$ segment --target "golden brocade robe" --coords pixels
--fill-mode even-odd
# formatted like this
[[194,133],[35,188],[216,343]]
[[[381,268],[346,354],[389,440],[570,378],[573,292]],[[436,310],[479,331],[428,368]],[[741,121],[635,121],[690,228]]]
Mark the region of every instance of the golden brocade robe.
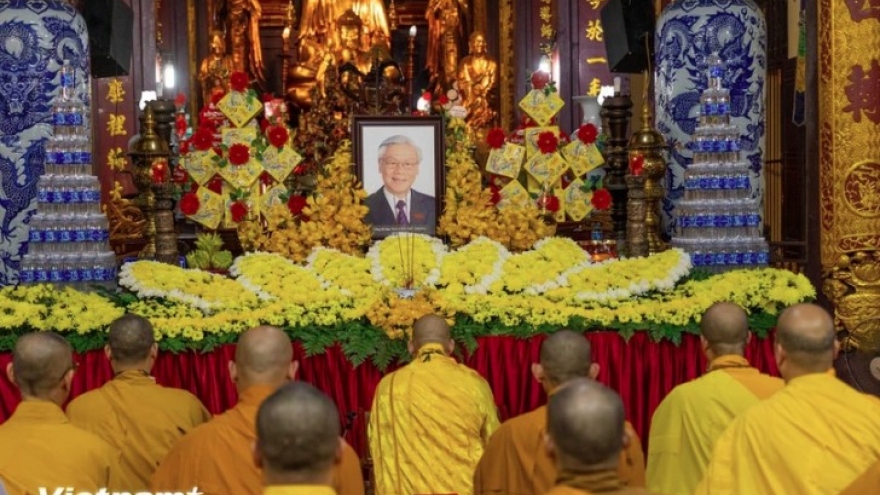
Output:
[[880,459],[880,399],[858,392],[829,373],[809,374],[790,380],[784,389],[742,413],[717,441],[704,477],[695,493],[699,495],[781,494],[818,495],[838,494]]
[[120,484],[125,491],[141,492],[149,490],[150,478],[157,467],[177,441],[185,434],[212,417],[196,396],[184,390],[159,386],[147,373],[137,370],[131,370],[121,373],[101,387],[79,396],[67,405],[67,414],[72,424],[96,435],[121,452],[119,468]]
[[24,400],[19,404],[11,417],[0,426],[0,481],[5,487],[9,495],[37,495],[44,486],[51,494],[59,487],[71,487],[74,493],[85,492],[95,493],[101,488],[121,490],[116,475],[118,452],[105,442],[93,434],[72,425],[60,407],[53,402],[38,400]]
[[762,374],[750,365],[744,357],[735,355],[724,355],[710,362],[708,374],[674,388],[663,400],[654,413],[650,430],[647,472],[647,486],[649,490],[664,495],[691,495],[701,480],[716,441],[735,418],[744,411],[782,389],[785,385],[782,379]]
[[422,347],[409,365],[385,376],[377,387],[370,416],[369,441],[374,467],[377,495],[472,494],[474,470],[491,435],[499,425],[494,399],[488,383],[476,372],[445,355],[441,345],[429,344]]

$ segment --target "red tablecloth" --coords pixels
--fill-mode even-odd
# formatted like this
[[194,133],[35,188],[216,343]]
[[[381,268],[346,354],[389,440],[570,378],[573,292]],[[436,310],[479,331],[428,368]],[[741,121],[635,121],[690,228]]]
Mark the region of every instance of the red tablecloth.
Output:
[[[627,409],[627,416],[645,443],[652,413],[663,398],[674,386],[702,375],[706,366],[698,336],[686,335],[679,346],[667,341],[653,343],[645,333],[638,333],[627,342],[616,333],[599,331],[586,334],[593,344],[593,358],[601,367],[599,380],[619,392]],[[530,364],[537,361],[542,335],[531,338],[491,337],[480,338],[478,348],[465,362],[480,372],[492,387],[501,417],[505,419],[528,411],[544,403],[546,396],[530,373]],[[320,388],[336,401],[344,422],[351,413],[354,420],[347,438],[362,455],[365,451],[363,411],[370,410],[374,390],[383,374],[369,362],[354,368],[337,347],[328,348],[324,354],[306,357],[300,345],[295,344],[295,356],[300,362],[299,378]],[[227,366],[234,353],[234,346],[222,346],[209,353],[188,352],[180,354],[160,353],[153,374],[161,384],[190,390],[200,398],[211,412],[220,413],[235,403],[237,395],[228,375]],[[91,351],[75,358],[80,365],[73,384],[72,397],[101,385],[113,376],[103,351]],[[751,339],[746,354],[752,364],[763,371],[778,375],[772,352],[772,339]],[[0,381],[0,422],[5,421],[20,400],[18,392],[3,372]],[[12,353],[0,353],[0,369],[5,370]]]

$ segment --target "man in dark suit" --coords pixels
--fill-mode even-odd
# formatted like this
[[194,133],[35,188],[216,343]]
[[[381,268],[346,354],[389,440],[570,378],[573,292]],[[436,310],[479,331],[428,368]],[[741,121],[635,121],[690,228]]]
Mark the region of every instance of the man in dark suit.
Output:
[[366,198],[365,202],[369,209],[366,221],[372,225],[374,237],[383,237],[396,232],[413,232],[434,235],[436,228],[436,205],[434,197],[412,189],[413,183],[418,175],[422,159],[422,150],[409,138],[402,135],[395,135],[386,139],[380,144],[378,153],[379,169],[384,185]]

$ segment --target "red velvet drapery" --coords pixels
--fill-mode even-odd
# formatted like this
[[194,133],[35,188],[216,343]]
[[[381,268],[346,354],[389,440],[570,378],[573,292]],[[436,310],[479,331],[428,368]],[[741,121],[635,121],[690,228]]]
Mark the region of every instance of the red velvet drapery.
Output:
[[[645,333],[638,333],[627,342],[615,332],[592,332],[587,334],[593,345],[594,360],[601,366],[599,380],[620,392],[627,409],[627,415],[642,439],[646,440],[651,415],[664,396],[675,386],[701,375],[706,367],[697,336],[686,335],[679,346],[667,341],[653,343]],[[531,375],[530,364],[536,361],[543,335],[527,339],[504,337],[479,338],[479,348],[465,361],[487,379],[492,388],[502,420],[540,406],[547,398]],[[363,411],[370,410],[373,393],[383,374],[369,363],[354,368],[346,359],[338,347],[328,348],[324,354],[306,357],[301,347],[295,343],[295,355],[300,364],[299,379],[314,384],[335,400],[342,415],[357,413],[352,430],[346,437],[362,455],[365,451]],[[200,398],[211,412],[220,413],[235,403],[237,394],[228,376],[227,367],[235,346],[228,345],[207,353],[192,352],[177,354],[161,353],[154,369],[154,375],[161,384],[190,390]],[[111,369],[102,351],[92,351],[76,357],[80,366],[75,379],[72,397],[99,386],[112,377]],[[752,364],[763,371],[779,375],[772,355],[772,339],[751,339],[746,354]],[[3,372],[0,381],[0,423],[10,415],[19,401],[19,394]],[[0,353],[0,369],[4,370],[11,359],[11,353]]]

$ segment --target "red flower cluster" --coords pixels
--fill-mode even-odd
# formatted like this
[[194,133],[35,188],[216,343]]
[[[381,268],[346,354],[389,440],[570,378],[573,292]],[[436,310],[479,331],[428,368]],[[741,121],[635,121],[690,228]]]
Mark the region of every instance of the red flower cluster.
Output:
[[499,149],[503,147],[506,138],[505,133],[501,128],[495,127],[488,131],[487,136],[487,142],[491,148],[495,149]]
[[179,202],[179,207],[181,212],[185,215],[190,216],[195,214],[199,211],[200,207],[200,202],[198,197],[193,191],[182,196]]
[[226,94],[221,90],[217,89],[212,92],[211,97],[211,104],[213,105],[217,105],[224,98]]
[[580,126],[577,132],[577,136],[579,140],[583,143],[588,145],[595,143],[596,139],[598,136],[598,130],[595,125],[591,123],[587,123]]
[[499,187],[492,183],[489,187],[491,194],[491,203],[493,206],[498,205],[502,198]]
[[206,151],[212,148],[214,141],[214,135],[212,131],[204,127],[200,127],[196,132],[191,139],[191,143],[194,148],[200,151]]
[[185,105],[186,101],[186,96],[184,93],[180,92],[176,95],[174,102],[175,103],[175,107],[179,109],[183,107]]
[[558,143],[558,138],[553,132],[547,131],[539,133],[537,141],[537,145],[540,151],[545,154],[549,154],[557,151]]
[[239,166],[246,164],[250,159],[250,149],[246,144],[236,143],[229,148],[228,159],[232,165]]
[[560,202],[559,198],[554,195],[547,194],[539,196],[536,202],[538,207],[542,209],[545,209],[550,212],[554,213],[558,211],[560,207]]
[[531,83],[534,89],[543,90],[546,86],[551,81],[551,77],[549,73],[542,71],[537,71],[532,73],[531,78]]
[[231,204],[230,209],[231,216],[233,221],[237,223],[245,219],[249,211],[247,204],[242,201],[237,201]]
[[286,128],[282,126],[276,125],[268,128],[267,134],[267,138],[270,144],[275,147],[279,149],[286,145],[289,139],[289,134]]
[[288,208],[291,214],[295,216],[302,215],[303,210],[307,204],[307,200],[304,196],[291,194],[289,197],[287,203]]
[[429,102],[432,100],[432,93],[429,91],[424,91],[422,95],[422,99],[424,99]]
[[230,80],[230,87],[234,90],[240,92],[245,92],[248,88],[249,83],[249,79],[246,73],[239,71],[232,73]]
[[605,188],[601,188],[594,191],[592,196],[591,201],[593,207],[599,210],[606,210],[611,207],[612,201],[612,197],[609,191]]

